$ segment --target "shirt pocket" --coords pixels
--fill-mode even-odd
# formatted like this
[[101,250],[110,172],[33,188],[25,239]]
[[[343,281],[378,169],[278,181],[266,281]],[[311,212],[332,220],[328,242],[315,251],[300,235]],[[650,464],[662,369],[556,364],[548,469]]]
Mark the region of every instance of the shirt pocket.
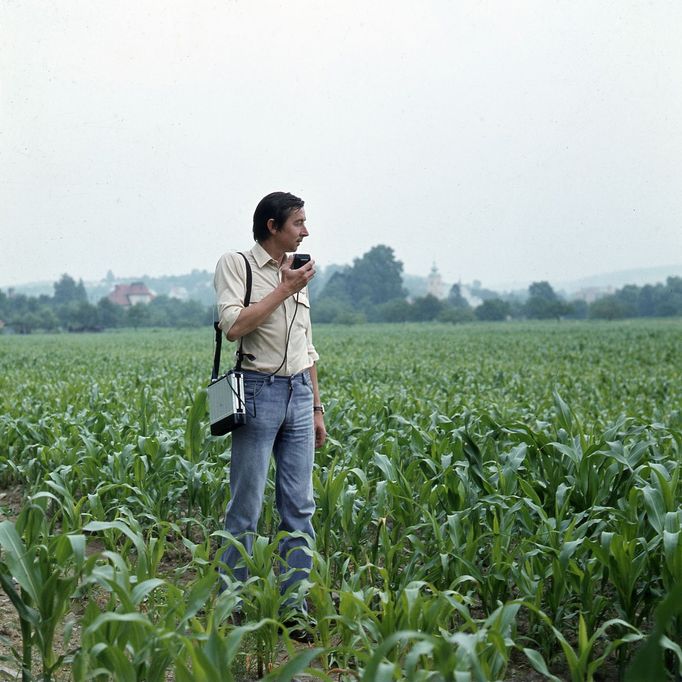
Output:
[[296,316],[296,326],[305,329],[308,327],[310,319],[310,303],[307,292],[306,290],[302,290],[298,295],[297,299]]
[[309,314],[310,304],[307,291],[305,289],[300,291],[297,298],[297,302],[298,306],[303,306],[299,310],[299,315],[301,312],[305,312]]

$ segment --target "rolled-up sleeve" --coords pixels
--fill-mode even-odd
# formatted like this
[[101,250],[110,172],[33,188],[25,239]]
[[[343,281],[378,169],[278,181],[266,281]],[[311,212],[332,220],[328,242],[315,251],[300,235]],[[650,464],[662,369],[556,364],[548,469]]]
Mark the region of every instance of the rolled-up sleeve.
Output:
[[244,306],[243,304],[246,292],[246,268],[242,258],[237,252],[228,252],[221,257],[217,263],[214,278],[214,285],[218,310],[219,325],[223,332],[227,333],[237,319]]
[[309,358],[311,364],[316,363],[319,359],[319,355],[316,350],[313,344],[312,337],[312,326],[309,318],[306,332],[307,346],[307,350]]

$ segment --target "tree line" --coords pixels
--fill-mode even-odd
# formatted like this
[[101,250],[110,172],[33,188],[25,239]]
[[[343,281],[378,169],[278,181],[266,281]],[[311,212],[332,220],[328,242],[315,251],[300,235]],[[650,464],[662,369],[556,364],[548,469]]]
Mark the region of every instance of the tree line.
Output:
[[[444,300],[429,294],[411,299],[403,284],[403,263],[397,260],[391,247],[380,244],[354,260],[353,264],[335,270],[328,278],[312,279],[311,290],[313,321],[320,323],[354,324],[368,322],[416,322],[437,321],[451,323],[513,319],[619,319],[637,317],[666,317],[682,315],[682,277],[668,277],[664,284],[628,285],[589,304],[583,300],[566,301],[546,281],[534,282],[528,288],[527,296],[503,295],[479,287],[474,293],[481,302],[473,306],[465,297],[459,284],[453,284]],[[149,303],[124,307],[117,305],[104,296],[95,304],[88,302],[84,284],[65,274],[54,285],[54,295],[27,296],[22,294],[9,295],[0,290],[0,320],[5,327],[22,334],[37,331],[94,331],[123,327],[197,327],[212,324],[213,307],[195,300],[183,301],[159,295]]]
[[547,281],[534,282],[528,287],[527,296],[505,295],[479,288],[475,293],[482,301],[473,307],[465,297],[459,284],[453,284],[444,300],[429,294],[410,300],[403,285],[402,263],[396,259],[392,248],[378,244],[348,266],[335,272],[315,294],[313,312],[314,321],[348,324],[376,321],[380,322],[435,321],[454,323],[474,321],[498,321],[508,319],[617,319],[632,317],[662,317],[682,315],[682,277],[668,277],[665,284],[639,286],[629,285],[590,304],[582,300],[567,301],[557,293]]
[[196,301],[181,301],[164,296],[158,296],[149,303],[123,307],[115,304],[105,296],[95,304],[88,302],[86,290],[82,280],[76,281],[66,273],[54,285],[53,296],[43,295],[33,297],[20,294],[9,295],[0,290],[0,318],[6,327],[24,335],[38,330],[47,331],[67,331],[72,332],[97,331],[122,327],[196,327],[210,324],[212,319],[211,307]]

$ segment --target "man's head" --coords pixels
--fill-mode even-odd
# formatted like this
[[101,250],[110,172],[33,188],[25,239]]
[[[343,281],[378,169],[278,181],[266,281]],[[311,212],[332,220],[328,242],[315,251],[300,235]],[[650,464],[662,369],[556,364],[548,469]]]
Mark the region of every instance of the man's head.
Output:
[[254,239],[260,243],[264,242],[273,234],[273,230],[281,231],[291,214],[303,208],[304,201],[290,193],[284,192],[274,192],[264,197],[256,207],[253,218],[253,231]]

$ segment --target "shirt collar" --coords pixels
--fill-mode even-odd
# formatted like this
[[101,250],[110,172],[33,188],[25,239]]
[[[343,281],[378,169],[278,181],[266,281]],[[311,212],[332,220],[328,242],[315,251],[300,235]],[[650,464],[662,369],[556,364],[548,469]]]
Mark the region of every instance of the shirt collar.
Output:
[[276,262],[260,244],[261,243],[256,242],[252,248],[251,252],[259,268],[264,267],[267,263],[271,262],[279,267],[280,264]]

